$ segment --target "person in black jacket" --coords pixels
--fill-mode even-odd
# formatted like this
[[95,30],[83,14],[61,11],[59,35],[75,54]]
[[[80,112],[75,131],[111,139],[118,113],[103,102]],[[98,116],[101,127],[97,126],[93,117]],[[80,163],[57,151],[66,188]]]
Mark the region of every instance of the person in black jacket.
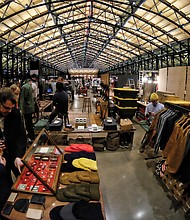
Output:
[[19,109],[15,108],[15,97],[13,92],[10,87],[5,87],[0,89],[0,120],[1,136],[0,138],[5,140],[5,146],[6,148],[3,155],[5,157],[6,161],[6,166],[8,181],[8,185],[12,186],[11,170],[17,178],[17,176],[18,176],[21,171],[21,167],[23,166],[21,159],[24,155],[26,150],[27,143],[26,132],[21,114]]
[[6,161],[4,157],[0,156],[0,199],[1,197],[0,202],[0,219],[3,220],[7,218],[4,218],[1,214],[1,212],[10,194],[11,190],[11,188],[7,186],[6,171],[5,164],[6,166]]
[[49,123],[51,123],[56,116],[59,115],[68,117],[68,94],[62,89],[64,89],[63,87],[63,83],[61,82],[57,82],[56,85],[56,93],[54,94],[53,101],[53,106],[55,106],[55,107],[54,111],[50,114],[49,119]]

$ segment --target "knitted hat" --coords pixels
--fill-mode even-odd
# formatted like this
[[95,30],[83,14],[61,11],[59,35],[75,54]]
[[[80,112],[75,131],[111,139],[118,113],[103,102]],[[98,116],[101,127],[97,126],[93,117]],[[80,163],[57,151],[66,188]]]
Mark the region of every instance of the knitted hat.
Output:
[[85,220],[103,220],[104,218],[102,214],[101,205],[99,202],[95,203],[91,203],[84,201],[81,201],[74,203],[72,211],[74,215],[78,218]]
[[69,175],[69,173],[62,173],[62,174],[59,179],[59,182],[64,185],[68,185],[72,183],[70,182],[68,177]]
[[82,182],[78,179],[77,172],[74,172],[70,173],[62,173],[62,175],[61,175],[59,180],[61,184],[62,183],[64,185],[68,185],[74,183],[80,183]]
[[89,173],[90,175],[91,183],[99,183],[100,181],[99,177],[97,172],[91,172]]
[[81,169],[76,167],[72,165],[72,161],[73,160],[69,161],[66,163],[62,163],[61,168],[61,170],[59,171],[64,172],[71,172],[78,171],[82,171],[85,169]]
[[159,99],[158,95],[156,93],[152,93],[150,96],[150,100],[153,101],[155,101]]
[[60,218],[60,213],[61,209],[65,206],[58,206],[54,207],[50,212],[49,215],[51,220],[62,220],[61,216]]
[[73,202],[81,200],[89,201],[92,200],[98,201],[100,198],[99,185],[97,184],[82,183],[80,184],[72,184],[67,186],[67,187],[60,189],[57,190],[56,196],[57,200],[64,202]]
[[91,181],[90,176],[89,172],[90,174],[90,171],[78,171],[77,173],[78,179],[82,182],[86,182],[90,183]]
[[81,183],[81,182],[78,178],[78,177],[77,173],[80,172],[81,172],[83,171],[78,171],[78,172],[74,172],[70,173],[69,177],[69,181],[73,183]]
[[79,220],[79,218],[76,218],[73,213],[72,211],[74,203],[70,203],[68,204],[64,207],[61,209],[60,214],[62,220]]
[[64,156],[64,160],[69,161],[75,159],[81,158],[82,157],[94,160],[96,160],[96,157],[94,152],[91,152],[81,151],[79,152],[73,152],[69,154],[65,154]]
[[64,149],[66,153],[67,152],[76,152],[83,151],[90,152],[94,152],[93,147],[91,145],[87,144],[70,144],[72,145],[68,146]]
[[[82,196],[84,197],[88,197],[91,199],[89,200],[99,201],[100,197],[99,188],[99,184],[93,184],[85,183],[81,183],[81,184],[76,186],[76,192],[77,194]],[[84,199],[82,200],[89,201],[88,199]]]
[[100,197],[99,184],[90,184],[90,190],[91,200],[95,201],[99,201],[100,199]]
[[82,182],[97,183],[99,183],[99,177],[97,172],[85,171],[78,171],[77,173],[78,179]]
[[89,171],[94,170],[92,171],[97,171],[98,168],[97,167],[96,161],[90,159],[84,158],[81,158],[73,160],[72,165],[78,168],[79,168]]
[[71,184],[73,185],[70,185],[64,188],[63,191],[63,195],[69,198],[73,198],[80,199],[80,194],[79,196],[76,192],[76,184]]
[[56,194],[56,198],[58,201],[65,202],[75,202],[80,200],[80,196],[76,195],[75,193],[75,189],[74,184],[72,184],[68,186],[73,186],[74,188],[69,189],[74,191],[72,191],[74,196],[75,195],[79,198],[74,197],[76,198],[72,197],[66,197],[64,194],[65,190],[67,187],[60,189],[57,190]]

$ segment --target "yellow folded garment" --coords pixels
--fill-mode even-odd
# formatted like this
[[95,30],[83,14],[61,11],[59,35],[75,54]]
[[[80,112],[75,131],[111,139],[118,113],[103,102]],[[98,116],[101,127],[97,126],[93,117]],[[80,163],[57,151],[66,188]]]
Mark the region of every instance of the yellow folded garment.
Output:
[[97,171],[98,168],[97,167],[96,161],[90,159],[84,158],[81,158],[73,160],[72,165],[78,168],[79,168],[89,171]]

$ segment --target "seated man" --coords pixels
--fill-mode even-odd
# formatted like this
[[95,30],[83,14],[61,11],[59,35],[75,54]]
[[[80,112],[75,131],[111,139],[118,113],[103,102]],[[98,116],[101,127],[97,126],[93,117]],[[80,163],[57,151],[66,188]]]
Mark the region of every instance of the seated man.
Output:
[[[159,103],[158,99],[159,99],[158,95],[156,93],[152,93],[150,96],[150,101],[152,101],[148,104],[147,105],[145,111],[145,116],[149,118],[148,119],[149,124],[151,123],[153,118],[154,118],[155,114],[157,113],[164,108],[164,105],[160,103]],[[143,153],[145,149],[145,147],[148,143],[148,139],[149,135],[147,135],[147,137],[143,142],[141,145],[140,149],[140,153]],[[147,130],[147,132],[146,135],[148,132]]]
[[152,93],[150,96],[150,101],[152,101],[148,104],[147,105],[145,111],[145,115],[148,117],[153,116],[157,113],[164,108],[164,105],[160,103],[159,103],[158,99],[159,99],[158,95],[156,93]]

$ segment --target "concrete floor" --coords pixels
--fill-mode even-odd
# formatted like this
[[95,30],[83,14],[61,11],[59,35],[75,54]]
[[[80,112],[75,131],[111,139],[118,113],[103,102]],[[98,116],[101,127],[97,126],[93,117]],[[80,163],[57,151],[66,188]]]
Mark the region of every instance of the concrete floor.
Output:
[[[134,121],[136,129],[134,137],[133,150],[121,149],[120,148],[116,151],[112,151],[96,152],[97,157],[98,169],[101,183],[100,184],[102,193],[106,217],[106,220],[180,220],[185,219],[184,212],[180,207],[176,212],[171,206],[173,202],[167,197],[167,193],[160,184],[153,173],[153,170],[148,167],[147,164],[155,163],[155,159],[145,161],[144,158],[146,153],[140,154],[138,150],[145,131]],[[76,96],[75,102],[72,107],[72,111],[78,111],[82,108],[81,99]]]
[[172,202],[167,196],[167,194],[161,186],[152,171],[152,170],[147,168],[147,164],[142,155],[138,152],[140,141],[143,137],[144,131],[139,125],[135,125],[136,128],[134,140],[134,149],[130,150],[118,150],[114,152],[107,151],[103,152],[97,152],[98,171],[100,176],[102,192],[106,216],[106,220],[176,220],[180,220],[184,219],[184,211],[181,209],[175,212],[174,208],[171,209]]

